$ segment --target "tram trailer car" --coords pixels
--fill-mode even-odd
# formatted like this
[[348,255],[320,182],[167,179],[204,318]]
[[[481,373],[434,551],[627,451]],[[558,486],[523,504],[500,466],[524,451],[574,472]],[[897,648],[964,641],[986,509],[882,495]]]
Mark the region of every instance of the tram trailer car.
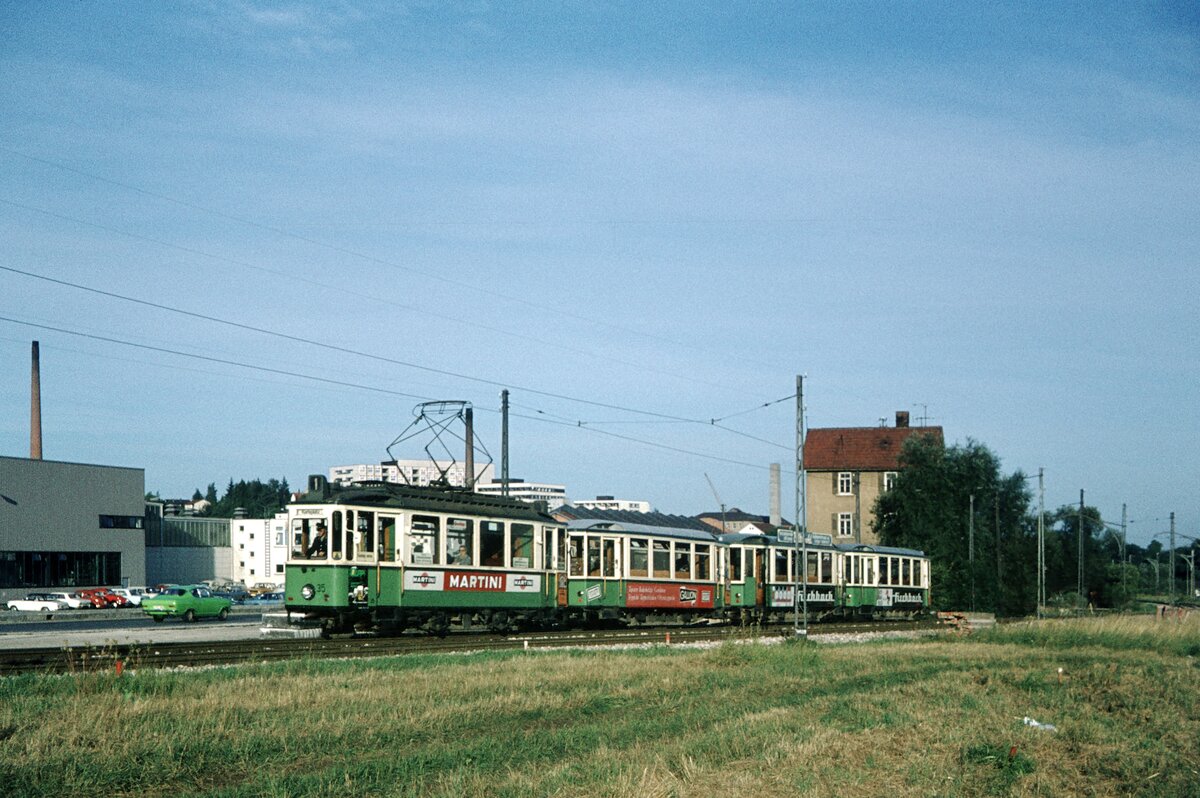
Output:
[[[309,478],[310,490],[288,508],[291,552],[287,563],[285,593],[288,620],[317,624],[326,634],[368,629],[389,632],[417,629],[444,635],[453,623],[465,629],[480,624],[496,631],[604,624],[781,623],[794,619],[802,551],[797,545],[766,534],[713,535],[703,531],[591,520],[560,524],[539,505],[460,490],[371,482],[338,488],[318,475]],[[929,562],[919,550],[818,542],[808,544],[807,591],[809,617],[912,617],[928,609]]]
[[[922,551],[860,544],[835,544],[821,539],[804,546],[766,534],[735,533],[720,536],[726,565],[726,617],[733,622],[784,623],[795,619],[798,604],[803,605],[805,596],[796,593],[807,589],[807,614],[812,621],[828,618],[914,618],[929,610],[929,563]],[[798,566],[807,553],[807,572],[802,576]]]

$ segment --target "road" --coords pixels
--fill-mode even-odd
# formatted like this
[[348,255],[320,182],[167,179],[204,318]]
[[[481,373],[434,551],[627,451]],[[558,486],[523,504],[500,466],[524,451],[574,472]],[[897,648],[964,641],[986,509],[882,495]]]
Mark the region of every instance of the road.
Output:
[[130,610],[106,617],[86,617],[88,611],[56,614],[48,621],[43,613],[24,613],[28,618],[11,618],[6,614],[0,628],[0,649],[53,648],[85,646],[100,647],[112,644],[119,645],[251,639],[261,637],[261,611],[237,611],[225,622],[207,619],[188,624],[176,618],[157,623],[148,617]]

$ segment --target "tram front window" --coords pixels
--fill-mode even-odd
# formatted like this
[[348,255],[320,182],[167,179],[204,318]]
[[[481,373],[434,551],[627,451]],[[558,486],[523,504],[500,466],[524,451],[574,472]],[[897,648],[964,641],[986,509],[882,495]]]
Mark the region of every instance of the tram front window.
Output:
[[310,559],[323,560],[327,558],[329,543],[329,536],[326,522],[322,519],[303,518],[293,520],[293,534],[292,557],[296,559]]

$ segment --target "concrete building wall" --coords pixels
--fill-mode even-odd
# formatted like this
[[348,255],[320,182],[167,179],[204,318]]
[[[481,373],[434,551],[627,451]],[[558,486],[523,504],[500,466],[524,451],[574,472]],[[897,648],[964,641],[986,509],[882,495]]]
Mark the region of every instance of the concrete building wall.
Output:
[[272,582],[282,587],[285,581],[282,569],[286,562],[287,554],[286,535],[287,513],[280,513],[271,519],[235,519],[231,522],[234,560],[233,564],[234,580],[243,582],[248,588],[264,582]]
[[232,547],[192,547],[172,546],[162,547],[152,546],[146,548],[146,580],[144,584],[152,585],[165,583],[178,584],[193,584],[209,579],[234,579]]
[[[45,572],[69,580],[61,566],[77,553],[105,553],[119,556],[119,568],[113,581],[137,585],[145,582],[145,482],[143,469],[7,457],[0,457],[0,580],[11,581],[18,559],[27,560],[36,555],[40,564],[47,555],[53,559]],[[0,583],[0,597],[7,599],[44,585],[16,585]],[[99,582],[92,582],[74,587],[96,586]]]

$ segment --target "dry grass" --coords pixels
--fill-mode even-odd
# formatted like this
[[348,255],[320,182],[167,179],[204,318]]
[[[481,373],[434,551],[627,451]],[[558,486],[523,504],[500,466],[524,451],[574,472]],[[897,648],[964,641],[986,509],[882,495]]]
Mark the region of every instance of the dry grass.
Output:
[[[973,639],[818,647],[810,644],[730,645],[710,650],[591,651],[290,664],[183,673],[85,674],[7,679],[0,686],[0,791],[9,796],[401,796],[626,796],[789,795],[842,796],[916,795],[1163,796],[1200,795],[1200,667],[1183,650],[1197,640],[1194,625],[1154,626],[1141,619],[1073,622],[1007,629]],[[1057,725],[1057,733],[1025,727],[1025,715]]]

